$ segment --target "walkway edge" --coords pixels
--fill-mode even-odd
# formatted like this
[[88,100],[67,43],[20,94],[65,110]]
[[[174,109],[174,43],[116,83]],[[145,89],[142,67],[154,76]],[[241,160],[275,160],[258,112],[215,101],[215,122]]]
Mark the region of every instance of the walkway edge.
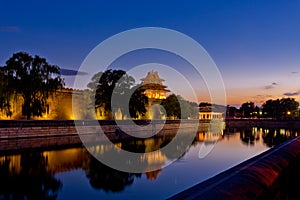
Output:
[[213,177],[205,181],[195,185],[169,198],[170,200],[179,199],[258,199],[267,199],[278,197],[278,189],[280,186],[280,177],[289,167],[293,163],[300,157],[300,136],[275,147],[240,164]]

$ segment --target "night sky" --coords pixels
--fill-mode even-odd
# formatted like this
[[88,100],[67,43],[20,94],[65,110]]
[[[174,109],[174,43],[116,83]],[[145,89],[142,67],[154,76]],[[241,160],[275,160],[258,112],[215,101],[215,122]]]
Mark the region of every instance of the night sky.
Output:
[[[200,43],[210,55],[220,70],[226,89],[228,104],[240,104],[246,101],[252,101],[259,104],[270,98],[293,97],[299,101],[300,89],[300,0],[289,1],[281,0],[210,0],[188,1],[84,1],[80,3],[74,1],[4,1],[0,0],[0,66],[4,65],[6,60],[15,52],[24,51],[34,55],[39,55],[46,58],[51,64],[55,64],[65,69],[78,70],[81,64],[90,51],[107,38],[126,30],[143,27],[162,27],[182,32]],[[127,70],[126,66],[130,68],[130,59],[123,59],[122,67]],[[72,77],[66,77],[67,86],[72,87]],[[144,52],[145,60],[150,56],[156,54],[152,52]],[[198,94],[200,100],[207,100],[205,95]],[[174,84],[169,87],[177,87],[175,82]],[[187,99],[189,94],[183,94]],[[170,55],[164,55],[166,59]],[[84,76],[85,72],[80,73]]]

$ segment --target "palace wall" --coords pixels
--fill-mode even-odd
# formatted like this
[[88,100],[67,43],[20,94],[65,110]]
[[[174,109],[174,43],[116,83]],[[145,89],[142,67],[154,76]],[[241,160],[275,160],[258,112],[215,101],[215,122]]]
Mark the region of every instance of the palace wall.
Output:
[[[74,95],[79,98],[83,98],[84,96],[83,91],[77,91],[73,92],[73,89],[63,89],[57,91],[51,95],[48,99],[48,105],[45,112],[42,117],[31,117],[31,119],[36,120],[50,120],[59,119],[70,120],[74,119],[73,113],[72,110],[72,95]],[[9,114],[4,110],[0,111],[0,120],[7,120],[26,119],[26,116],[22,116],[22,112],[23,98],[19,95],[17,96],[11,100],[11,113]],[[84,99],[79,103],[85,103]]]

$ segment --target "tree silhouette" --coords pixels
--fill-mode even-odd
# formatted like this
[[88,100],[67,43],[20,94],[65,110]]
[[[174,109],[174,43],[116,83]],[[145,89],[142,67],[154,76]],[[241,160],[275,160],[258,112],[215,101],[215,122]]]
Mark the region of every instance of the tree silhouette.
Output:
[[148,104],[148,98],[144,93],[145,89],[143,89],[142,90],[141,85],[137,85],[131,88],[132,92],[129,103],[129,109],[130,115],[132,118],[136,118],[140,115],[143,116],[146,114],[147,110],[145,106],[146,105]]
[[11,98],[13,94],[13,91],[9,88],[8,83],[8,77],[6,76],[4,71],[3,68],[0,67],[0,111],[3,111],[7,116],[11,116],[10,103]]
[[6,63],[2,70],[4,74],[7,79],[8,88],[18,94],[23,98],[22,115],[26,116],[28,120],[33,116],[41,116],[46,111],[47,101],[48,97],[54,92],[58,89],[63,87],[64,83],[60,76],[60,68],[57,66],[48,64],[45,58],[42,58],[37,55],[33,57],[28,54],[24,52],[20,52],[14,54]]
[[263,104],[263,113],[265,117],[270,117],[278,119],[284,119],[293,118],[298,116],[298,111],[299,103],[294,100],[296,99],[292,98],[283,98],[281,99],[271,100],[271,99],[267,101]]
[[20,172],[16,171],[9,165],[13,162],[10,158],[6,158],[4,161],[0,161],[0,197],[4,197],[4,199],[24,199],[33,200],[37,199],[44,200],[44,199],[53,200],[57,199],[58,194],[62,186],[62,182],[54,177],[54,173],[47,171],[47,158],[40,152],[26,152],[21,154],[20,167]]
[[86,173],[86,175],[92,187],[96,189],[102,189],[107,192],[117,192],[122,191],[124,190],[126,186],[133,184],[135,176],[136,177],[140,177],[141,175],[142,174],[138,174],[123,172],[113,169],[103,164],[94,158],[95,157],[90,156],[89,158],[89,162],[85,167],[84,169]]
[[166,112],[168,118],[172,118],[177,119],[181,118],[181,110],[179,101],[176,95],[174,94],[170,94],[166,99],[162,101],[161,105],[165,108]]
[[168,118],[179,119],[186,119],[191,117],[193,118],[197,118],[199,109],[198,108],[198,104],[194,102],[190,102],[186,100],[181,96],[180,95],[170,94],[166,99],[162,101],[161,105],[165,108],[166,112]]
[[243,117],[253,117],[253,113],[257,110],[255,110],[256,107],[253,102],[245,102],[247,103],[243,103],[240,108],[240,112],[241,112]]
[[[92,77],[92,81],[88,85],[94,94],[92,97],[95,103],[95,110],[99,109],[104,108],[106,117],[112,117],[113,113],[120,109],[122,113],[122,118],[124,117],[124,113],[128,113],[135,119],[139,114],[143,114],[142,115],[146,113],[146,109],[145,107],[149,99],[143,94],[144,90],[141,89],[140,86],[134,86],[135,82],[134,78],[126,74],[126,72],[122,70],[107,70],[104,72],[100,72],[96,74]],[[113,94],[115,96],[113,104],[112,103],[112,98]],[[125,108],[129,108],[129,113],[125,109]],[[131,97],[128,95],[132,94]],[[128,101],[130,99],[128,106]]]

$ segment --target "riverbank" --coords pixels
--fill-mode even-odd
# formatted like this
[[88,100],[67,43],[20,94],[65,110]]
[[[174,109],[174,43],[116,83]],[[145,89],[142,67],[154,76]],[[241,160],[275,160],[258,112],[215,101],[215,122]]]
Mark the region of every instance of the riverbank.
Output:
[[226,124],[226,127],[232,127],[236,128],[243,127],[251,127],[270,128],[300,128],[300,120],[282,120],[264,119],[232,119],[230,118],[225,120]]
[[10,120],[4,121],[0,121],[0,140],[11,139],[20,139],[44,137],[74,136],[80,134],[94,134],[103,131],[110,140],[131,139],[127,132],[132,132],[144,134],[147,132],[150,134],[158,132],[157,136],[168,135],[174,135],[179,128],[186,131],[197,131],[218,130],[222,130],[224,127],[224,122],[220,121],[211,123],[207,121],[199,123],[199,120],[166,120],[168,121],[156,120],[151,122],[144,120],[136,120],[133,125],[130,121],[99,120],[101,121],[89,120],[79,120],[75,121],[71,120],[34,120],[28,121],[24,120]]

